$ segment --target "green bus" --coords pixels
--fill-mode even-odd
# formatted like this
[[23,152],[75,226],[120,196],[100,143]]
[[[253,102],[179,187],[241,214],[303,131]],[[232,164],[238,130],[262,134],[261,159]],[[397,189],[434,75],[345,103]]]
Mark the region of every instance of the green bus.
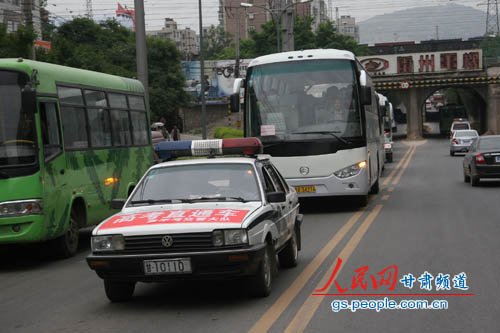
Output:
[[149,127],[150,121],[142,84],[136,80],[90,71],[22,59],[0,59],[0,245],[43,242],[47,241],[58,257],[69,257],[75,254],[78,247],[79,229],[96,224],[115,212],[111,207],[111,200],[118,197],[127,197],[143,174],[153,163],[153,151]]

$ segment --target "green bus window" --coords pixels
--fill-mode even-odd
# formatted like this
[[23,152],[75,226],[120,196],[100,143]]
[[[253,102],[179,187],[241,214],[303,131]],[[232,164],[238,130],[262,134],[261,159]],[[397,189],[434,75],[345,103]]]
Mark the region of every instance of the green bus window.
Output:
[[62,151],[61,141],[59,127],[56,104],[52,102],[44,102],[40,104],[41,115],[40,116],[41,120],[42,138],[44,150],[44,157],[46,161],[58,154]]
[[85,90],[84,92],[85,100],[87,107],[107,107],[107,102],[105,93],[101,91]]
[[97,109],[89,108],[88,113],[90,129],[90,135],[91,143],[92,147],[107,147],[111,146],[111,130],[109,114],[109,110],[105,109]]
[[143,145],[148,144],[148,133],[149,127],[147,123],[146,113],[142,112],[137,112],[131,111],[131,116],[133,132],[133,139],[134,145]]
[[131,135],[131,130],[129,118],[127,111],[119,110],[111,110],[111,123],[113,131],[112,130],[113,136],[113,142],[115,146],[129,146],[132,144]]
[[88,140],[86,128],[86,122],[85,109],[81,108],[63,106],[62,109],[62,117],[64,136],[64,141],[66,149],[80,149],[88,147]]
[[108,93],[109,104],[111,108],[118,108],[127,109],[127,103],[126,96],[122,94],[110,93]]
[[59,99],[61,104],[66,104],[79,105],[84,106],[82,93],[80,89],[76,88],[64,87],[59,86],[57,87]]
[[130,109],[136,110],[140,110],[144,111],[146,110],[144,102],[144,98],[141,96],[132,96],[130,95],[128,96]]

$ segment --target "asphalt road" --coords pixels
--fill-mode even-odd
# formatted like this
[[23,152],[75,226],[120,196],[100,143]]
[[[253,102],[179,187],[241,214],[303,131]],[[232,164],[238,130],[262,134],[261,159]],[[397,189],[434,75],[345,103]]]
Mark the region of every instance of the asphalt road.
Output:
[[[397,142],[393,163],[387,165],[380,194],[373,196],[365,209],[360,209],[345,200],[318,200],[301,202],[305,218],[303,229],[303,248],[299,267],[279,271],[271,296],[261,299],[252,298],[245,293],[244,285],[239,282],[179,282],[163,284],[138,284],[132,302],[121,304],[110,304],[105,296],[101,280],[86,265],[85,258],[89,251],[89,232],[84,232],[81,238],[83,245],[76,257],[60,261],[51,259],[38,247],[0,249],[0,332],[272,332],[363,332],[498,332],[500,328],[499,275],[498,254],[500,250],[500,181],[489,181],[475,188],[462,182],[461,157],[450,157],[446,140],[435,139],[414,143]],[[386,297],[397,302],[408,300],[446,300],[449,308],[438,310],[351,310],[332,311],[332,302],[339,300],[378,300]],[[397,268],[397,281],[410,272],[418,279],[425,271],[437,278],[439,273],[450,274],[450,279],[462,272],[466,273],[468,290],[455,289],[451,280],[450,290],[436,290],[433,280],[431,291],[421,289],[418,280],[412,289],[406,288],[399,282],[391,290],[390,272]],[[327,282],[340,256],[342,263],[329,288],[322,288]],[[365,278],[353,284],[353,277],[359,277],[359,268],[367,270]],[[377,274],[387,268],[385,282]]]

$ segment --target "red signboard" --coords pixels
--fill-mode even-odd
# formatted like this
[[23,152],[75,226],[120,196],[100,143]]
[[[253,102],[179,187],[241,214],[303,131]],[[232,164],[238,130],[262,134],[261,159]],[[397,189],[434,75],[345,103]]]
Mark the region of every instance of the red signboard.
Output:
[[241,224],[249,210],[221,209],[189,209],[187,210],[167,210],[128,214],[117,214],[108,219],[104,224],[100,226],[99,230],[106,229],[127,227],[164,224],[183,223],[236,223]]

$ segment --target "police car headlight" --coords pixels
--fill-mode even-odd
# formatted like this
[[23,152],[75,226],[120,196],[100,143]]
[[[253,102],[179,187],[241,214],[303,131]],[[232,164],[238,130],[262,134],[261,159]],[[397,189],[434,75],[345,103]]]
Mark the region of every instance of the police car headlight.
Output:
[[361,162],[351,165],[335,172],[334,173],[335,176],[339,178],[346,178],[355,176],[359,174],[367,165],[366,161],[361,161]]
[[123,235],[107,235],[105,236],[93,236],[91,239],[91,246],[92,252],[116,251],[125,249],[125,241]]
[[0,203],[0,216],[14,216],[25,215],[38,214],[42,214],[42,201],[38,199],[34,199],[32,200],[23,200],[6,202]]
[[213,233],[213,246],[233,245],[248,244],[248,235],[246,229],[226,229],[224,230],[215,230]]

